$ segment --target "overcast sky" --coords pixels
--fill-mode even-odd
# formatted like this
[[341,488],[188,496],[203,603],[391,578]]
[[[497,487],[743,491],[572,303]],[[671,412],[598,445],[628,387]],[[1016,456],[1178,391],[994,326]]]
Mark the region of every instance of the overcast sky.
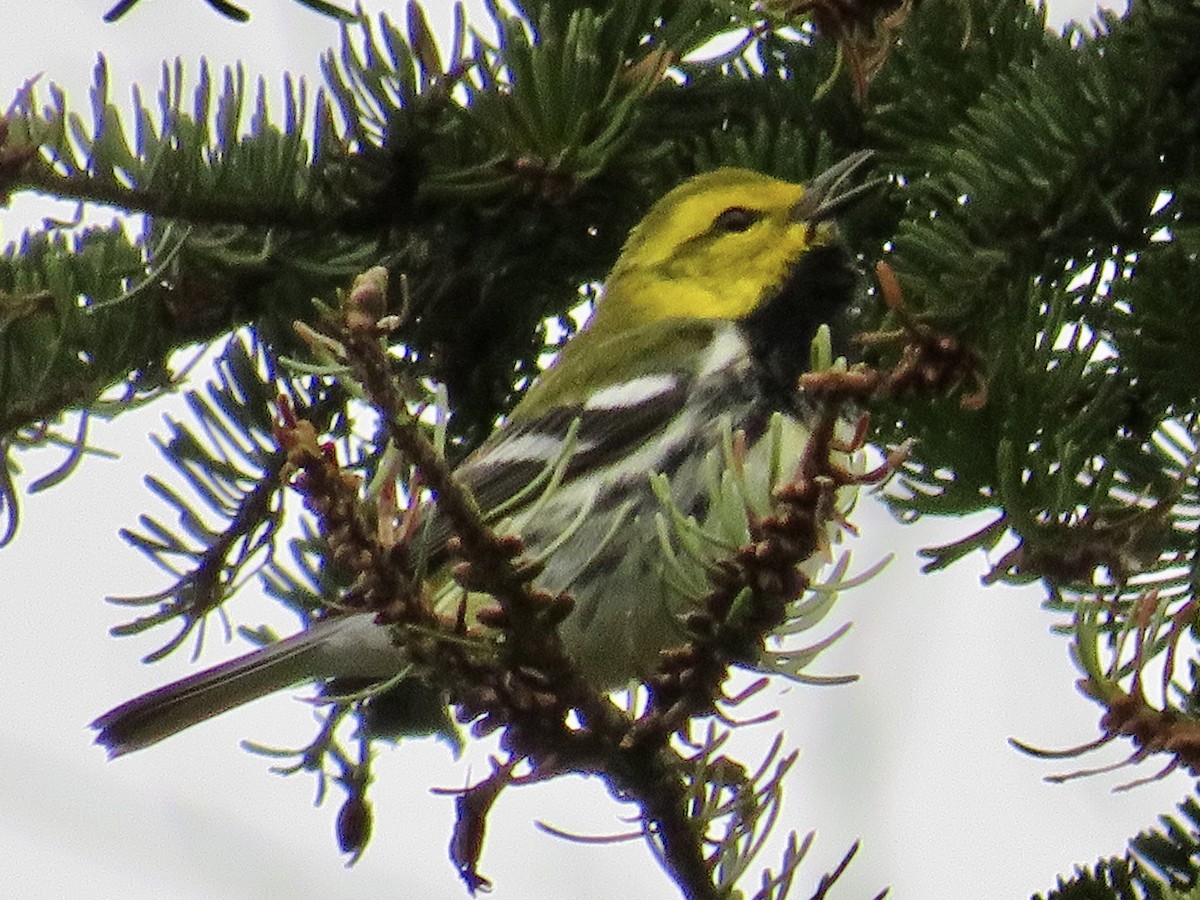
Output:
[[[161,406],[94,429],[92,442],[123,454],[120,463],[91,459],[64,485],[27,500],[16,545],[0,552],[0,673],[9,691],[8,714],[0,727],[0,895],[24,898],[263,898],[464,897],[446,853],[453,803],[427,788],[462,786],[483,774],[485,746],[456,762],[442,746],[419,741],[382,752],[376,766],[374,841],[356,868],[344,870],[331,833],[337,802],[314,810],[312,779],[271,775],[266,761],[239,749],[239,739],[299,746],[313,734],[309,709],[288,696],[273,697],[111,764],[91,740],[86,724],[110,706],[189,671],[186,653],[149,668],[137,661],[163,637],[112,639],[106,630],[129,616],[102,598],[158,591],[164,577],[115,534],[155,504],[140,477],[163,469],[146,436],[162,432]],[[858,898],[890,883],[894,899],[1022,897],[1049,888],[1068,865],[1123,851],[1125,840],[1190,791],[1184,775],[1121,795],[1109,789],[1141,772],[1050,786],[1041,778],[1081,763],[1052,764],[1022,756],[1005,743],[1010,736],[1046,747],[1068,747],[1094,738],[1099,710],[1077,694],[1064,640],[1050,636],[1039,589],[980,588],[984,559],[971,559],[950,572],[918,578],[917,548],[964,535],[970,526],[959,521],[900,528],[868,502],[856,517],[865,537],[854,550],[859,568],[892,551],[897,559],[876,582],[843,598],[840,614],[857,625],[815,668],[826,673],[858,672],[857,684],[833,688],[773,687],[767,700],[782,707],[788,738],[803,750],[788,791],[784,828],[819,830],[804,886],[834,864],[856,836],[865,843],[838,897]],[[39,72],[60,85],[82,113],[97,50],[107,55],[114,97],[124,99],[132,82],[156,90],[159,58],[181,56],[192,74],[201,54],[218,66],[240,59],[275,87],[283,70],[316,76],[318,53],[338,39],[334,24],[286,0],[253,3],[250,26],[232,24],[198,0],[145,1],[116,26],[100,21],[114,0],[0,0],[5,40],[0,59],[0,97]],[[494,898],[673,897],[674,891],[639,841],[617,846],[576,846],[536,831],[534,819],[589,835],[626,831],[625,814],[595,780],[565,779],[549,786],[506,792],[493,817],[481,869],[495,880]],[[6,243],[55,209],[25,195],[0,212],[0,240]],[[245,597],[232,612],[241,621],[290,624],[273,606]],[[740,758],[753,764],[774,731],[770,726],[740,734]],[[57,465],[57,454],[22,455],[25,484]],[[1091,3],[1053,3],[1058,19],[1089,15]],[[246,649],[210,640],[206,663]],[[402,17],[402,3],[366,5]],[[1124,748],[1112,748],[1088,765],[1120,758]],[[761,861],[774,866],[779,854],[772,848]]]

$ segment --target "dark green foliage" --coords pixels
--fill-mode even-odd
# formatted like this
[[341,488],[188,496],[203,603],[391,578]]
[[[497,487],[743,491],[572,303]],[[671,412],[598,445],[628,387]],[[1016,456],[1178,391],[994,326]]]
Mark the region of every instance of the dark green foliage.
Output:
[[[0,137],[0,193],[34,190],[147,214],[146,235],[49,223],[0,257],[0,434],[7,454],[54,438],[81,452],[87,440],[38,427],[73,409],[115,414],[169,386],[179,348],[225,341],[235,328],[251,329],[253,351],[237,338],[226,344],[212,388],[189,395],[196,426],[176,423],[163,451],[189,492],[149,482],[179,518],[183,536],[147,517],[133,541],[173,570],[174,584],[146,602],[157,608],[129,631],[180,618],[167,652],[207,619],[256,564],[269,594],[306,617],[341,585],[320,537],[307,530],[286,559],[274,549],[282,492],[269,428],[278,391],[339,439],[343,456],[368,478],[380,463],[372,422],[352,429],[354,408],[331,369],[302,379],[282,369],[284,358],[312,359],[292,329],[370,264],[392,270],[390,311],[404,314],[393,348],[397,377],[420,403],[430,382],[449,390],[449,455],[465,453],[520,396],[547,345],[545,320],[564,316],[609,268],[627,231],[654,198],[693,172],[742,164],[796,180],[865,145],[890,183],[842,224],[865,269],[882,257],[897,271],[909,316],[976,353],[981,371],[935,396],[891,397],[871,410],[879,443],[915,442],[888,499],[904,519],[991,510],[993,525],[929,553],[931,569],[1015,539],[992,578],[1044,581],[1090,684],[1112,689],[1148,661],[1191,648],[1199,487],[1200,352],[1197,339],[1200,178],[1200,16],[1194,0],[1134,0],[1128,16],[1055,36],[1026,0],[925,0],[916,5],[862,104],[843,73],[847,54],[803,21],[767,25],[747,4],[682,0],[557,1],[491,8],[494,44],[460,22],[451,46],[437,46],[415,5],[403,21],[356,22],[324,61],[325,88],[310,102],[303,85],[288,83],[283,114],[272,118],[239,69],[215,81],[204,67],[186,92],[181,66],[165,66],[161,94],[126,121],[109,102],[107,71],[99,65],[87,124],[52,90],[45,110],[23,94]],[[1164,898],[1195,881],[1197,806],[1181,807],[1189,823],[1135,839],[1135,857],[1104,861],[1046,896],[1057,898]],[[1173,654],[1160,706],[1195,723],[1198,667]],[[864,285],[855,319],[863,329],[896,328],[899,322]],[[708,62],[683,59],[710,37],[752,27],[739,48]],[[883,367],[896,361],[895,344],[854,351]],[[15,168],[7,153],[37,144],[44,155]],[[11,513],[19,489],[6,477],[0,495]],[[1138,627],[1139,656],[1121,642]]]
[[1179,811],[1188,822],[1184,826],[1176,818],[1162,816],[1163,830],[1143,832],[1129,842],[1134,851],[1146,864],[1174,887],[1191,889],[1200,882],[1200,806],[1195,798],[1189,798],[1179,806]]
[[[1186,432],[1196,404],[1193,335],[1179,326],[1195,293],[1195,249],[1189,245],[1186,204],[1197,178],[1192,155],[1172,149],[1195,145],[1199,135],[1193,98],[1200,20],[1188,4],[1146,3],[1098,36],[1059,41],[1041,33],[1032,10],[1023,17],[990,13],[988,47],[997,77],[973,81],[963,53],[945,45],[930,53],[936,30],[914,29],[920,40],[900,50],[872,92],[883,111],[872,123],[884,140],[899,147],[896,166],[909,183],[907,214],[896,224],[893,263],[917,313],[968,340],[982,356],[991,390],[983,410],[956,414],[952,403],[907,404],[896,412],[895,438],[917,436],[923,449],[904,473],[914,496],[898,505],[909,513],[950,514],[1000,506],[1028,546],[1054,556],[1077,552],[1065,527],[1085,509],[1094,517],[1118,517],[1129,510],[1129,497],[1183,499],[1192,489],[1181,482],[1180,448],[1147,439],[1170,420]],[[1126,550],[1143,566],[1187,556],[1192,528],[1183,504],[1178,518],[1145,528]],[[932,128],[933,96],[965,106],[963,118]],[[1092,565],[1055,583],[1091,590]],[[917,17],[933,16],[933,5],[923,5]],[[1164,204],[1156,200],[1162,190],[1175,194]]]
[[[108,229],[88,229],[75,235],[56,233],[29,234],[0,258],[0,341],[9,349],[23,344],[30,352],[8,352],[0,356],[0,397],[4,398],[0,429],[6,434],[27,423],[53,417],[63,408],[88,407],[112,385],[125,381],[130,394],[155,388],[161,381],[163,348],[156,345],[162,330],[147,326],[155,312],[147,296],[124,286],[142,275],[145,267],[139,249],[130,243],[122,226],[115,225]],[[104,298],[98,303],[82,304],[78,298]]]
[[[321,595],[331,596],[340,586],[336,565],[312,566],[310,588],[290,574],[291,565],[279,566],[274,558],[284,515],[283,453],[276,445],[271,431],[278,398],[283,395],[294,409],[337,434],[346,428],[335,421],[346,399],[336,384],[288,379],[277,371],[278,364],[267,348],[249,346],[235,334],[216,363],[213,379],[204,392],[190,390],[185,394],[195,425],[171,421],[171,438],[157,443],[178,477],[188,484],[188,497],[157,476],[146,476],[147,486],[176,512],[182,534],[146,514],[140,518],[140,530],[123,529],[123,536],[176,579],[168,588],[149,596],[114,598],[114,602],[133,607],[153,607],[152,611],[112,630],[119,635],[137,633],[178,620],[179,633],[146,659],[155,660],[174,650],[198,627],[201,640],[208,615],[222,607],[239,585],[255,574],[270,587],[286,583],[291,590],[273,593],[305,619],[319,607]],[[293,541],[298,563],[310,558],[305,553],[322,549],[320,540]]]
[[[1044,896],[1045,900],[1163,900],[1164,890],[1161,884],[1152,880],[1147,881],[1137,863],[1127,858],[1113,858],[1100,861],[1091,871],[1085,871],[1077,867],[1074,875],[1068,881],[1060,878],[1057,887]],[[1035,899],[1044,900],[1040,894]]]
[[[1200,803],[1191,796],[1177,807],[1186,825],[1174,817],[1162,816],[1162,830],[1144,831],[1130,841],[1131,852],[1125,856],[1101,860],[1090,872],[1078,868],[1070,880],[1060,879],[1057,888],[1044,896],[1044,900],[1138,900],[1181,900],[1195,896],[1194,892],[1200,883]],[[1038,894],[1036,900],[1043,900],[1043,895]]]

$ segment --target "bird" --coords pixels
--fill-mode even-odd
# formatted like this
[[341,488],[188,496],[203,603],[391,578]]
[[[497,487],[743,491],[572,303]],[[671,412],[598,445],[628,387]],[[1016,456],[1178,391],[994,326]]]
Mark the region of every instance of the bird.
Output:
[[[856,272],[833,219],[875,186],[857,177],[873,154],[859,150],[800,185],[743,168],[726,167],[693,176],[662,196],[629,233],[587,323],[566,342],[555,362],[538,376],[508,417],[454,471],[485,511],[508,506],[506,522],[528,553],[544,564],[533,585],[552,594],[570,593],[575,604],[559,628],[561,641],[582,675],[599,689],[614,689],[652,672],[662,650],[682,642],[687,601],[665,585],[656,517],[663,505],[652,484],[655,473],[665,474],[672,504],[685,515],[703,518],[711,499],[703,468],[721,448],[723,422],[742,434],[749,449],[746,471],[766,466],[754,451],[766,445],[772,419],[782,420],[792,453],[801,451],[814,411],[797,387],[818,328],[844,314],[855,290]],[[96,741],[114,757],[147,747],[229,709],[302,683],[355,678],[378,682],[394,679],[408,664],[403,651],[370,611],[316,617],[305,630],[127,701],[95,719]],[[527,488],[552,469],[558,482],[551,492]]]

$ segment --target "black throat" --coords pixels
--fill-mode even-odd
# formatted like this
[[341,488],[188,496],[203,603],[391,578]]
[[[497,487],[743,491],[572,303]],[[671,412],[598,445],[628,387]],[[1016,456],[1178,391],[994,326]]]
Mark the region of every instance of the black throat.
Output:
[[853,294],[855,274],[847,251],[840,244],[813,248],[802,256],[780,287],[766,300],[740,322],[751,349],[756,372],[772,408],[787,410],[795,408],[797,379],[808,368],[811,343],[820,325],[829,324],[833,332],[835,352],[844,336],[843,319]]

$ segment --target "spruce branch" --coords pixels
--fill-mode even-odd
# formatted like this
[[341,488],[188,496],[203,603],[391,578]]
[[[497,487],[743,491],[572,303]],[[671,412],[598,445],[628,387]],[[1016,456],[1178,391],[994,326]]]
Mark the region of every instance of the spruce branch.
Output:
[[[1157,589],[1148,589],[1137,598],[1121,620],[1104,609],[1113,607],[1101,598],[1077,608],[1074,630],[1074,656],[1084,676],[1078,683],[1079,691],[1105,708],[1100,721],[1101,737],[1079,747],[1049,752],[1012,739],[1018,749],[1038,757],[1056,759],[1077,757],[1096,750],[1120,738],[1130,738],[1134,749],[1126,759],[1113,765],[1050,776],[1046,780],[1059,782],[1097,774],[1140,763],[1159,753],[1169,758],[1155,774],[1117,787],[1122,791],[1148,781],[1161,779],[1179,767],[1200,775],[1200,729],[1195,714],[1197,664],[1190,663],[1191,685],[1183,684],[1176,666],[1180,661],[1180,644],[1200,613],[1200,600],[1162,597]],[[1148,667],[1162,656],[1158,702],[1152,704],[1147,695]],[[1112,649],[1103,650],[1105,638]]]
[[819,35],[838,44],[838,65],[823,87],[826,91],[834,82],[843,61],[849,66],[855,97],[860,103],[865,101],[870,82],[888,60],[892,47],[899,39],[915,4],[912,0],[862,0],[848,3],[843,0],[768,0],[763,5],[769,14],[780,17],[783,22],[793,26],[810,18]]
[[[278,124],[269,116],[261,79],[252,98],[243,67],[228,69],[217,86],[205,60],[199,66],[190,110],[186,106],[182,61],[163,65],[158,115],[151,113],[137,88],[133,95],[135,126],[132,137],[111,99],[107,61],[101,56],[96,64],[91,98],[91,128],[85,126],[56,86],[49,85],[50,103],[39,109],[35,82],[28,82],[6,113],[14,147],[34,147],[35,153],[9,182],[10,189],[35,190],[59,197],[107,204],[118,208],[198,224],[230,224],[310,230],[321,213],[329,214],[337,201],[321,180],[325,164],[346,151],[333,131],[327,98],[321,93],[311,103],[305,83],[284,78],[286,112]],[[311,143],[303,138],[312,114]],[[244,190],[250,182],[259,182],[258,191]]]
[[122,529],[121,536],[174,578],[171,586],[146,596],[109,598],[123,607],[153,609],[113,629],[114,635],[136,634],[177,620],[179,632],[146,658],[150,662],[169,654],[194,632],[202,639],[210,613],[223,613],[224,604],[255,575],[278,570],[276,547],[286,511],[281,479],[287,458],[273,442],[270,427],[270,401],[278,391],[324,427],[328,427],[343,400],[337,390],[275,377],[271,352],[261,345],[248,346],[237,336],[229,341],[217,363],[215,379],[205,392],[191,391],[183,394],[195,418],[195,424],[171,421],[171,438],[158,441],[159,449],[184,485],[183,490],[154,475],[146,477],[147,486],[171,508],[179,520],[178,530],[147,514],[142,517],[138,528]]
[[[328,321],[323,346],[343,357],[349,375],[381,417],[385,433],[419,474],[421,485],[437,493],[439,515],[446,516],[456,537],[452,551],[462,560],[454,574],[467,589],[491,595],[497,605],[479,611],[481,630],[457,616],[439,617],[419,588],[404,544],[385,546],[362,510],[359,479],[344,473],[313,427],[283,410],[277,433],[306,504],[316,514],[334,555],[357,572],[338,605],[376,610],[415,663],[442,689],[477,736],[501,729],[504,755],[488,778],[458,795],[459,816],[451,851],[469,890],[487,884],[477,867],[488,811],[500,789],[573,773],[602,775],[615,797],[639,805],[642,831],[685,897],[724,898],[757,853],[777,814],[782,780],[792,756],[749,777],[716,755],[724,739],[714,735],[688,756],[673,741],[696,721],[736,702],[722,699],[721,686],[732,664],[749,662],[808,581],[795,568],[821,546],[837,487],[862,480],[829,460],[836,449],[837,405],[825,409],[792,484],[778,495],[781,512],[754,523],[753,542],[723,564],[719,583],[689,626],[694,636],[687,644],[664,653],[641,713],[624,710],[582,677],[557,636],[557,624],[572,610],[570,597],[552,597],[530,586],[537,569],[520,560],[520,539],[494,533],[412,416],[399,389],[381,337],[398,323],[385,316],[386,273],[379,268],[361,275],[346,297],[339,318]],[[349,793],[350,819],[358,822],[365,800],[357,786]],[[791,853],[775,886],[786,884],[801,855]],[[710,831],[724,821],[726,836],[714,839]],[[528,775],[512,775],[519,762],[531,767]]]
[[[161,120],[139,101],[133,119],[147,144],[118,127],[99,76],[88,126],[51,90],[49,109],[6,117],[0,133],[0,196],[29,185],[156,212],[158,220],[143,244],[111,229],[74,237],[60,223],[26,239],[0,261],[0,433],[6,455],[0,490],[7,511],[15,510],[14,450],[54,438],[72,461],[87,450],[54,422],[60,411],[105,403],[114,384],[129,403],[171,388],[170,351],[248,321],[270,342],[286,343],[288,325],[349,275],[384,257],[411,275],[420,304],[391,339],[418,376],[445,381],[466,443],[484,433],[535,370],[537,322],[574,300],[573,286],[599,278],[643,201],[696,169],[743,164],[795,179],[811,170],[813,159],[874,145],[903,188],[844,224],[855,248],[868,253],[887,242],[907,303],[863,314],[873,366],[811,377],[805,389],[821,402],[869,405],[876,431],[895,446],[892,503],[907,516],[991,511],[990,525],[929,554],[937,567],[1015,535],[1017,549],[1000,553],[991,581],[1045,580],[1075,642],[1089,694],[1105,705],[1104,734],[1133,740],[1134,753],[1190,761],[1198,691],[1191,630],[1196,572],[1196,370],[1196,269],[1197,18],[1192,0],[1135,0],[1126,18],[1102,14],[1096,30],[1047,33],[1043,10],[1020,0],[930,0],[910,6],[900,41],[855,16],[893,3],[775,3],[824,18],[819,30],[843,40],[842,56],[810,28],[776,30],[709,4],[559,5],[502,12],[505,46],[491,46],[458,25],[459,50],[442,55],[409,9],[408,29],[386,26],[328,61],[331,102],[319,106],[308,149],[286,115],[280,134],[241,140],[228,104],[206,136],[199,123],[227,94],[211,88],[188,109],[177,68],[166,73]],[[771,604],[743,606],[738,578],[769,587],[775,556],[727,559],[723,600],[696,617],[688,646],[665,658],[653,725],[633,742],[662,747],[708,701],[718,717],[733,706],[709,693],[727,658],[741,661]],[[493,608],[495,631],[513,630],[510,651],[537,661],[553,640],[515,634],[550,634],[563,598],[522,597],[520,542],[459,542],[461,578],[513,595]],[[497,647],[453,621],[395,628],[488,680],[499,672]],[[317,582],[326,538],[310,532],[295,550],[316,591],[272,568],[279,594],[305,614],[333,597],[361,598]],[[366,548],[368,569],[409,565],[376,527],[355,483],[345,499],[362,527],[340,544],[347,566]],[[347,789],[346,847],[363,846],[365,779],[350,752],[328,763]],[[502,698],[530,719],[561,700],[531,669]],[[689,48],[733,22],[750,24],[736,51],[706,63],[685,58]],[[350,466],[321,456],[326,423],[294,402],[295,418],[313,423],[311,467],[328,466],[329,492]],[[614,740],[635,733],[641,716],[604,720],[596,728]],[[796,519],[829,500],[828,486],[804,495]],[[1167,669],[1161,697],[1139,673]],[[870,73],[870,107],[851,95]],[[840,67],[859,70],[852,85],[829,75]],[[1116,866],[1104,870],[1106,891],[1122,884]],[[557,78],[567,71],[581,76],[572,93]],[[374,466],[367,453],[353,460],[355,475]],[[585,30],[598,49],[565,38]],[[596,767],[624,758],[596,752]]]
[[[618,791],[639,801],[648,829],[661,841],[667,866],[688,897],[716,897],[677,778],[671,774],[677,757],[664,747],[631,760],[633,754],[615,749],[616,738],[629,730],[630,722],[608,698],[586,683],[564,651],[555,627],[571,610],[570,598],[552,598],[529,587],[534,572],[512,562],[520,550],[519,542],[496,535],[482,520],[477,504],[412,421],[395,385],[376,325],[364,311],[384,308],[386,273],[375,269],[360,277],[348,295],[347,329],[334,336],[343,340],[351,372],[382,416],[393,441],[420,471],[423,483],[437,493],[439,513],[447,516],[469,568],[462,576],[473,589],[486,591],[499,602],[499,612],[484,616],[485,622],[505,635],[500,665],[489,672],[477,664],[459,675],[458,684],[446,684],[463,720],[474,721],[477,734],[505,727],[505,744],[515,759],[530,759],[538,772],[588,771],[607,774]],[[462,847],[478,844],[460,837],[455,839],[460,868],[468,885],[481,885],[475,858],[462,858]],[[449,660],[440,659],[436,669],[439,679],[447,677]],[[482,832],[482,824],[460,825],[460,833]],[[582,723],[577,731],[566,725],[570,712]],[[489,797],[497,787],[489,779],[481,790]],[[459,810],[479,810],[463,800]]]

